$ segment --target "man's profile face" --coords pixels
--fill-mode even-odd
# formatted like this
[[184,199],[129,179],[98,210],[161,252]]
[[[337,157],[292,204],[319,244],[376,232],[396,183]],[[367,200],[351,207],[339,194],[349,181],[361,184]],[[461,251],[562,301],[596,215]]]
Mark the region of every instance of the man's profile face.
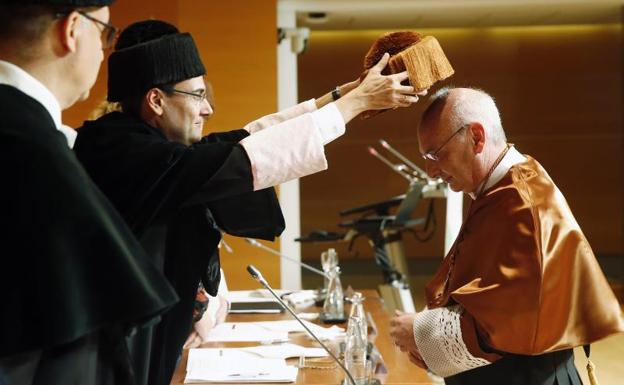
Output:
[[163,108],[163,114],[161,122],[161,128],[169,140],[184,144],[188,146],[200,140],[202,135],[204,119],[212,115],[213,111],[206,98],[207,89],[203,77],[199,76],[176,83],[173,87],[174,92],[165,96]]
[[[450,189],[457,192],[463,192],[468,193],[474,191],[474,186],[472,174],[473,162],[474,158],[470,150],[469,137],[469,129],[463,129],[458,134],[445,144],[437,154],[438,161],[425,160],[425,168],[428,175],[432,178],[441,178],[448,184]],[[461,127],[452,127],[445,120],[441,119],[420,128],[418,134],[420,151],[423,155],[428,152],[436,150]]]

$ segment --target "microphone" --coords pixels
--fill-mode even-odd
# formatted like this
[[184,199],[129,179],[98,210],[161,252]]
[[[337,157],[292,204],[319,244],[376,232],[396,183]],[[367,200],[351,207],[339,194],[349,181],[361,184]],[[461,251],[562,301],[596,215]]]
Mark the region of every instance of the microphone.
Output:
[[428,180],[430,179],[425,171],[423,170],[394,148],[386,141],[382,139],[378,142],[387,150],[403,162],[413,170],[415,175],[424,180]]
[[385,157],[378,153],[372,146],[368,146],[369,153],[381,161],[393,170],[409,181],[410,183],[414,182],[414,178],[409,171],[408,167],[403,164],[394,164]]
[[274,291],[263,277],[261,273],[252,265],[248,265],[247,270],[253,278],[257,281],[272,294],[283,307],[301,324],[308,333],[311,336],[320,344],[342,369],[348,377],[352,385],[357,385],[354,378],[351,374],[343,364],[327,347],[305,324],[296,314]]
[[252,277],[253,278],[264,286],[268,285],[268,284],[259,271],[252,265],[247,265],[247,270]]
[[[282,258],[289,261],[299,265],[304,268],[317,274],[321,275],[329,280],[329,276],[324,272],[305,263],[285,255],[271,248],[266,246],[252,238],[244,238],[251,245],[269,252]],[[247,269],[249,273],[253,275],[249,267]]]

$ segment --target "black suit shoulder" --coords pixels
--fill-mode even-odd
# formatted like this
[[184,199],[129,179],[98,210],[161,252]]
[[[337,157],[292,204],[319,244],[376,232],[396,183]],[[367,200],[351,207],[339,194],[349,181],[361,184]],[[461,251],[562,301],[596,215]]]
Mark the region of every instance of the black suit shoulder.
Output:
[[63,137],[63,134],[56,130],[54,122],[51,116],[42,104],[12,86],[4,85],[0,85],[0,103],[3,107],[2,116],[2,122],[0,125],[0,134],[6,138],[27,138],[28,141],[36,141],[40,139],[36,135],[45,134],[55,136]]
[[0,86],[0,102],[11,107],[0,112],[0,170],[4,183],[0,191],[0,201],[4,206],[0,221],[0,243],[3,247],[0,265],[0,356],[67,343],[101,328],[140,323],[158,314],[174,303],[177,299],[172,289],[144,254],[140,246],[118,215],[88,177],[67,145],[64,135],[57,130],[47,110],[32,98],[11,87]]

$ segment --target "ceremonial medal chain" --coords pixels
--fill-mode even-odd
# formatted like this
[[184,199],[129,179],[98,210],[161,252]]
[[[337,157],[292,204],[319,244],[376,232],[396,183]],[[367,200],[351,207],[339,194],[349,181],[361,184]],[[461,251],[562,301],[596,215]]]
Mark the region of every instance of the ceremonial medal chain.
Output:
[[[436,301],[440,300],[448,291],[457,253],[457,248],[463,239],[464,228],[468,221],[472,212],[472,201],[466,218],[463,223],[457,238],[451,249],[449,257],[450,258],[449,270],[446,276],[443,291],[442,293],[438,293],[436,297]],[[489,170],[484,180],[475,196],[475,200],[478,199],[483,192],[493,173],[496,168],[513,145],[514,144],[508,144],[498,157]]]

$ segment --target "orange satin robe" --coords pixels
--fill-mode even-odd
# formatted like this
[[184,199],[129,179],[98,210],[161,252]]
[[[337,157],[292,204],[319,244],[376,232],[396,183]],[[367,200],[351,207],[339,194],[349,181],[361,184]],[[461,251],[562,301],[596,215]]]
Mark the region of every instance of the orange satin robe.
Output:
[[[624,321],[620,307],[599,266],[589,244],[576,221],[565,199],[547,173],[537,161],[527,156],[527,161],[513,166],[503,178],[473,202],[468,216],[455,244],[426,288],[426,297],[430,309],[459,303],[465,308],[461,321],[463,339],[472,355],[493,361],[499,358],[480,349],[475,331],[486,345],[498,351],[529,355],[536,355],[587,344],[624,330]],[[451,262],[455,253],[453,268]]]

